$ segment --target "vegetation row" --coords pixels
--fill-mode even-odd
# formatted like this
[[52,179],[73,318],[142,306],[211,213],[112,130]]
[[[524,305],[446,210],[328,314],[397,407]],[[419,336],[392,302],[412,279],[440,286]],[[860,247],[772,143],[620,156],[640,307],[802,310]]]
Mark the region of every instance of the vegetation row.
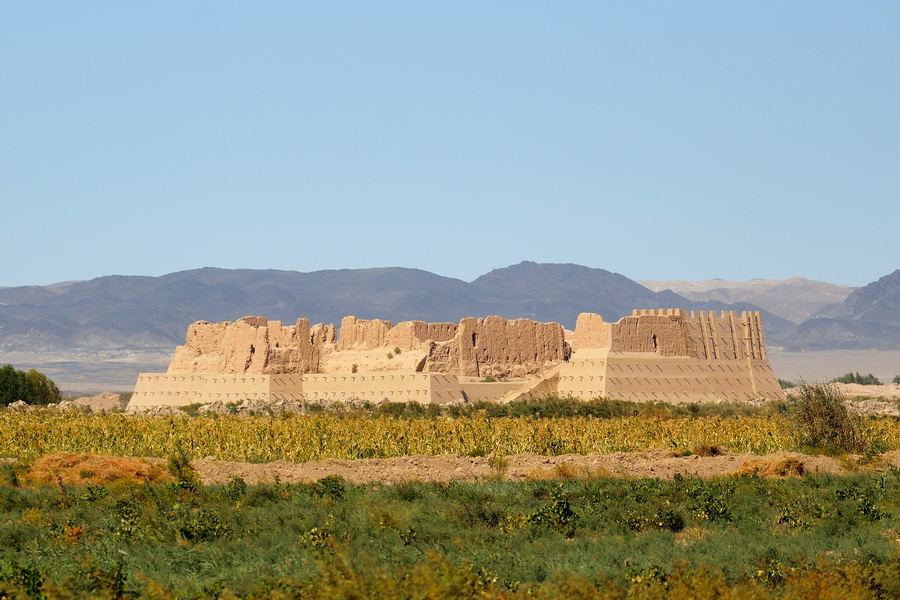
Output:
[[269,484],[250,486],[237,477],[223,485],[202,487],[184,455],[169,459],[173,483],[151,484],[123,480],[81,488],[66,486],[18,487],[27,467],[4,469],[10,481],[0,487],[0,597],[63,598],[675,598],[896,598],[900,593],[900,556],[897,552],[900,511],[900,482],[895,472],[847,477],[817,476],[780,480],[750,476],[709,480],[678,476],[673,481],[610,479],[432,484],[415,482],[392,485],[352,485],[334,476],[309,484]]
[[[290,461],[295,462],[330,458],[347,459],[450,454],[474,456],[534,453],[546,455],[602,453],[659,448],[685,452],[699,446],[723,446],[735,452],[769,453],[788,450],[836,453],[876,454],[900,448],[900,421],[894,417],[865,419],[849,414],[839,393],[831,386],[804,386],[786,401],[766,408],[717,405],[668,406],[602,401],[589,402],[559,399],[463,411],[454,416],[416,405],[392,405],[389,413],[373,411],[333,412],[247,417],[212,415],[164,417],[115,414],[92,415],[65,411],[0,411],[0,456],[23,457],[65,452],[166,458],[180,449],[192,458],[211,456],[221,460],[248,462]],[[516,416],[493,416],[491,410],[504,410]]]

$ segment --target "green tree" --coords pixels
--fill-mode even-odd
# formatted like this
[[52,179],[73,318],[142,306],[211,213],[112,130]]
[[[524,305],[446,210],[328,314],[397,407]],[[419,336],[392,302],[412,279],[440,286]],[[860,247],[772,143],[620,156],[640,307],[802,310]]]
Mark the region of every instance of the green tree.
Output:
[[858,372],[854,373],[850,372],[842,376],[836,378],[832,380],[832,383],[857,384],[864,385],[882,385],[882,382],[877,379],[873,374],[862,375]]
[[62,399],[60,392],[55,384],[43,374],[33,369],[27,372],[15,369],[11,364],[0,367],[0,406],[6,406],[14,402],[21,400],[29,404],[45,404],[58,402]]
[[898,384],[900,384],[900,375],[896,375],[893,379],[893,383]]
[[30,399],[29,404],[40,404],[42,405],[61,402],[61,393],[55,384],[42,373],[32,368],[26,373],[25,377]]
[[0,406],[6,406],[18,400],[23,400],[27,395],[25,377],[24,373],[15,369],[12,365],[6,365],[0,368]]

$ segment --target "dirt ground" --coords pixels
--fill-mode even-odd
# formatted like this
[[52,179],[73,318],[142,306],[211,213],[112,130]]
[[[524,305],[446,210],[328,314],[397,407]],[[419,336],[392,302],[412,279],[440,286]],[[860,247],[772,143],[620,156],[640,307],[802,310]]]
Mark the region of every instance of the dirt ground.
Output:
[[283,461],[261,464],[228,462],[207,458],[193,461],[204,484],[225,483],[233,476],[240,476],[248,483],[273,482],[310,482],[334,474],[356,483],[376,482],[393,483],[412,480],[442,482],[454,480],[473,481],[494,478],[516,481],[539,479],[613,476],[633,478],[650,477],[670,479],[676,474],[708,478],[757,470],[762,475],[786,475],[830,473],[847,474],[862,468],[886,469],[891,464],[900,467],[900,452],[890,453],[861,468],[853,459],[839,459],[823,456],[810,456],[794,453],[780,453],[762,457],[752,454],[733,454],[725,450],[718,456],[678,456],[666,450],[605,454],[545,456],[533,454],[514,455],[500,458],[486,457],[463,457],[452,455],[430,456],[408,456],[388,459],[328,460],[296,464]]
[[[837,458],[785,452],[763,456],[752,454],[734,454],[723,448],[717,448],[715,456],[679,456],[669,450],[653,450],[604,454],[545,456],[533,454],[522,454],[503,457],[465,457],[454,455],[425,456],[417,455],[385,459],[329,460],[294,463],[279,461],[268,463],[247,463],[220,461],[210,457],[194,460],[192,464],[204,484],[221,484],[239,476],[249,484],[280,482],[289,483],[313,482],[327,476],[338,476],[355,483],[397,483],[407,481],[447,482],[498,479],[513,481],[607,477],[671,479],[677,474],[707,478],[754,474],[767,477],[778,477],[828,473],[844,475],[865,471],[881,471],[900,466],[900,451],[890,452],[867,461],[852,456]],[[98,455],[62,453],[41,457],[22,478],[24,482],[34,484],[61,482],[68,484],[102,483],[122,479],[134,479],[142,481],[166,481],[171,479],[166,471],[167,460],[159,458],[123,458]],[[0,459],[0,462],[15,462],[15,459]]]

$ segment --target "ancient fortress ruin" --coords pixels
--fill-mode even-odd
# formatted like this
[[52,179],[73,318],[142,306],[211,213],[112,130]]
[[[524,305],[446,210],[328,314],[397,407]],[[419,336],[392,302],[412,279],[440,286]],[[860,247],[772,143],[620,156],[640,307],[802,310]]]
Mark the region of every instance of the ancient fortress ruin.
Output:
[[185,345],[177,347],[167,372],[140,374],[129,408],[252,400],[348,401],[353,400],[441,403],[468,401],[505,401],[554,394],[586,399],[599,397],[624,400],[685,402],[782,397],[781,389],[769,365],[759,312],[686,312],[680,309],[638,310],[614,323],[605,322],[599,314],[579,314],[574,333],[555,323],[541,323],[525,319],[508,320],[495,316],[463,319],[459,324],[409,321],[394,325],[387,321],[344,317],[339,328],[299,319],[292,327],[260,317],[246,317],[235,322],[196,322],[189,327]]

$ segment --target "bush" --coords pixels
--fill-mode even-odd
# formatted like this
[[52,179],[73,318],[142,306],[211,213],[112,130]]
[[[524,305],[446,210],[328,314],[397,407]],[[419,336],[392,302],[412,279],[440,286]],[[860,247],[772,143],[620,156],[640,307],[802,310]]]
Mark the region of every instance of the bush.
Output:
[[893,379],[892,382],[895,384],[900,384],[900,375],[896,375]]
[[823,450],[830,453],[840,452],[869,453],[873,450],[875,440],[871,440],[860,417],[849,413],[844,403],[844,397],[835,386],[827,384],[801,384],[793,394],[787,396],[788,416],[792,423],[795,439],[799,446]]
[[200,480],[199,475],[193,466],[181,447],[176,447],[176,453],[168,459],[168,468],[169,472],[176,480],[175,485],[179,488],[193,492],[199,491],[200,485]]
[[781,388],[783,389],[787,389],[792,388],[797,386],[797,383],[795,382],[778,378],[778,382]]
[[862,375],[858,372],[854,373],[850,372],[842,376],[833,379],[831,383],[857,384],[862,385],[882,385],[882,382],[877,379],[873,374]]

